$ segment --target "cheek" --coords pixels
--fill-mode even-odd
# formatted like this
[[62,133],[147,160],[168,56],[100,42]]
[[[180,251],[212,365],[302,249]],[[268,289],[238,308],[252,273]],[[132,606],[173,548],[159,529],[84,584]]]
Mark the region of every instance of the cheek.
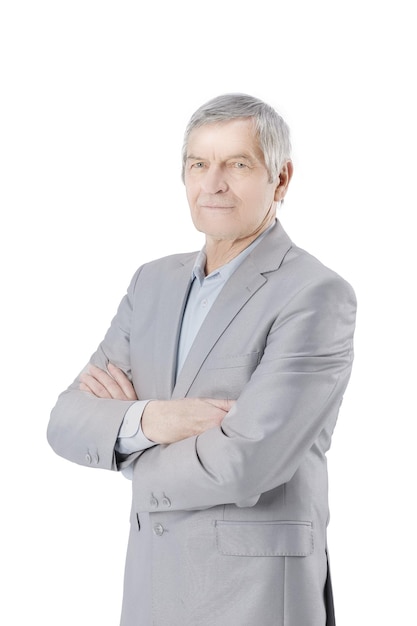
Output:
[[275,189],[273,185],[270,185],[272,186],[266,188],[260,199],[262,198],[263,205],[265,209],[269,209],[269,208],[273,203],[275,199]]
[[273,198],[271,194],[267,192],[251,186],[247,189],[241,197],[244,198],[244,203],[246,211],[252,213],[262,213],[265,209],[269,207],[271,203]]

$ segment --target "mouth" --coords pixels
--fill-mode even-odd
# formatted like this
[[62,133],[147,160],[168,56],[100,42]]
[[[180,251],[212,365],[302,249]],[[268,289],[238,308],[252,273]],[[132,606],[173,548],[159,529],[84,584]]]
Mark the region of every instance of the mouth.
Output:
[[209,204],[205,203],[204,204],[200,204],[200,208],[216,210],[224,210],[231,209],[234,207],[231,205],[213,204]]

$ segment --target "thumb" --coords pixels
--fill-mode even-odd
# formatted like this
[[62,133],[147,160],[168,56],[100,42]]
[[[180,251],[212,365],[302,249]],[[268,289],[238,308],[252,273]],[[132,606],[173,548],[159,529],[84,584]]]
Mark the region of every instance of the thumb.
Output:
[[235,402],[234,400],[224,399],[219,399],[207,398],[206,401],[217,408],[222,410],[226,412],[230,411],[233,406],[234,406]]

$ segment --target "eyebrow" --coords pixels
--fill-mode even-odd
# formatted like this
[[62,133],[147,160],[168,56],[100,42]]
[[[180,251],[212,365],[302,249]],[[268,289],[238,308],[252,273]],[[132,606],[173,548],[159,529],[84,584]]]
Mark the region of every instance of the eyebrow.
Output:
[[[254,161],[254,158],[246,154],[237,154],[235,155],[231,155],[229,156],[225,159],[226,161],[231,160],[246,160],[252,162]],[[196,160],[200,161],[207,160],[203,157],[199,157],[191,154],[186,157],[187,160]]]

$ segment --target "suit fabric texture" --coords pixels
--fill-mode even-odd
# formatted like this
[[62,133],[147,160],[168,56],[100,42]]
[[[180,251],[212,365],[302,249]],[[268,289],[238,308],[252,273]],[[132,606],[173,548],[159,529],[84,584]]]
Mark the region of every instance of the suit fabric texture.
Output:
[[335,623],[327,554],[326,530],[329,517],[326,456],[352,365],[356,298],[349,283],[292,243],[278,222],[231,276],[205,319],[178,376],[175,370],[179,334],[196,253],[174,255],[143,265],[136,273],[104,339],[90,361],[105,369],[109,361],[122,368],[133,382],[138,398],[163,400],[190,397],[211,397],[237,400],[220,427],[170,445],[159,445],[123,458],[114,451],[120,425],[131,402],[100,399],[78,389],[78,378],[59,398],[50,418],[47,436],[56,453],[85,466],[116,470],[133,463],[131,527],[127,553],[121,626],[329,626]]

